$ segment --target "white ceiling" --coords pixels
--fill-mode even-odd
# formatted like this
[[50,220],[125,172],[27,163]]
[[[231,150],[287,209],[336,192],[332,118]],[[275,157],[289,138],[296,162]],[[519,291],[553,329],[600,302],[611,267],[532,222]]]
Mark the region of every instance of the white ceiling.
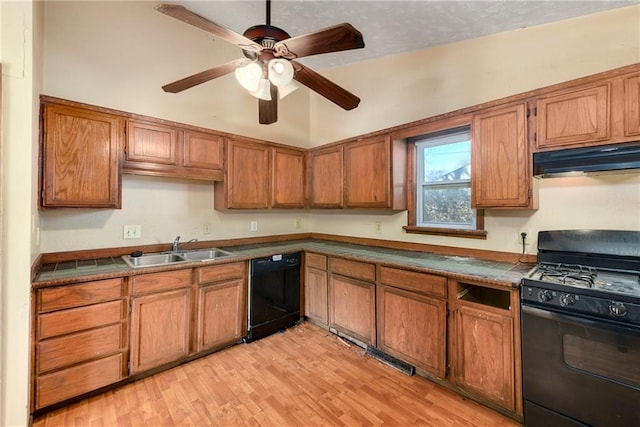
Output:
[[[401,0],[379,1],[357,0],[342,1],[332,0],[273,0],[271,4],[271,24],[285,30],[293,37],[347,21],[363,33],[365,49],[320,55],[306,58],[300,61],[317,69],[328,68],[379,57],[405,52],[482,36],[556,21],[640,3],[640,0],[475,0],[469,1],[447,0]],[[177,3],[215,23],[242,34],[250,26],[266,23],[266,2],[249,0],[212,0],[189,1],[180,0],[166,2]]]

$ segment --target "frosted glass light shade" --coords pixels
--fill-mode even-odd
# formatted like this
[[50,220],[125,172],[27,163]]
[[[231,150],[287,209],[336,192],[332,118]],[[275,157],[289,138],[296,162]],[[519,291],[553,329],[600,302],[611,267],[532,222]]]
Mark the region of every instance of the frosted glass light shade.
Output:
[[250,94],[260,99],[268,101],[272,100],[271,95],[271,91],[270,84],[269,80],[265,78],[261,78],[259,81],[258,88],[254,91],[250,91]]
[[300,87],[295,81],[291,80],[287,85],[279,86],[278,89],[279,99],[283,99],[284,97],[298,89]]
[[244,88],[250,92],[254,92],[258,90],[262,75],[262,69],[259,64],[255,62],[252,62],[244,66],[236,68],[235,75],[237,80]]
[[268,75],[269,79],[272,83],[280,88],[290,83],[293,77],[294,71],[293,67],[289,61],[285,59],[277,58],[269,61],[268,66]]

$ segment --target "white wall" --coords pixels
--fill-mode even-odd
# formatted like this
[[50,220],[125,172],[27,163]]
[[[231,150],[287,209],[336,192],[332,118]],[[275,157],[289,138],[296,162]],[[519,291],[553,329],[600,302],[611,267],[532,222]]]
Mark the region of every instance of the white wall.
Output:
[[39,251],[34,231],[39,221],[34,196],[37,191],[37,150],[38,132],[37,117],[41,77],[40,51],[42,30],[42,5],[25,1],[21,2],[0,2],[1,42],[0,59],[2,66],[2,152],[0,156],[2,171],[0,189],[2,208],[2,240],[0,261],[2,292],[0,299],[2,316],[0,321],[2,337],[0,347],[0,424],[5,426],[26,425],[28,417],[30,318],[30,267]]

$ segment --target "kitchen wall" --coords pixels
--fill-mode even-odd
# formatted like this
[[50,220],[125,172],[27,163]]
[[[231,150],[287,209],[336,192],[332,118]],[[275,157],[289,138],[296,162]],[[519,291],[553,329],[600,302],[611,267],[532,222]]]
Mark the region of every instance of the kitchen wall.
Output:
[[[311,96],[311,147],[473,105],[619,67],[640,62],[640,6],[636,5],[550,24],[537,26],[351,65],[347,67],[327,71],[327,75],[362,97],[359,108],[345,114],[316,96]],[[485,218],[487,240],[405,234],[401,227],[407,224],[406,212],[390,215],[337,215],[333,213],[314,213],[311,226],[312,231],[375,238],[512,252],[520,251],[519,230],[526,229],[533,238],[526,252],[536,253],[535,236],[538,230],[568,228],[585,228],[640,229],[640,174],[539,180],[539,209],[535,211],[513,211],[487,210]],[[374,222],[381,222],[382,234],[375,234]]]
[[[236,47],[214,41],[205,33],[154,11],[152,2],[52,2],[45,5],[45,59],[44,90],[46,94],[300,146],[314,146],[633,63],[640,62],[640,5],[374,60],[321,72],[363,98],[359,107],[347,113],[303,87],[280,103],[281,113],[277,125],[257,126],[256,103],[229,75],[174,96],[162,93],[160,85],[239,56]],[[42,252],[169,242],[177,235],[204,240],[309,231],[511,252],[520,252],[519,231],[526,228],[533,239],[526,252],[536,253],[534,236],[538,230],[563,227],[606,228],[639,228],[640,176],[634,175],[540,181],[540,209],[536,211],[486,211],[487,240],[405,234],[406,212],[394,214],[346,214],[338,211],[222,213],[212,210],[212,183],[128,176],[123,177],[123,209],[118,211],[54,210],[41,212]],[[124,224],[142,224],[142,238],[134,241],[121,239]],[[591,215],[611,205],[617,206],[616,214]],[[259,218],[259,231],[249,232],[249,222]],[[213,233],[204,236],[201,226],[210,222]],[[382,223],[382,233],[374,233],[374,222]],[[301,230],[295,229],[296,218],[303,218]]]
[[28,420],[29,360],[30,336],[30,297],[31,265],[39,253],[35,230],[39,222],[35,195],[37,191],[38,126],[37,119],[42,78],[42,3],[21,2],[0,2],[0,61],[2,65],[2,122],[0,165],[0,218],[2,225],[0,235],[0,289],[0,425],[7,426],[26,425]]

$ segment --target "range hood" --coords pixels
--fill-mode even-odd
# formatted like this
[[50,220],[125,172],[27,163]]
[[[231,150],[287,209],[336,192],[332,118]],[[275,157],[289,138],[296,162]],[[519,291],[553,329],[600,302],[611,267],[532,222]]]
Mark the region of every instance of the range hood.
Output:
[[635,142],[592,147],[580,148],[534,153],[533,158],[533,173],[535,177],[542,178],[579,175],[590,173],[619,172],[627,172],[640,169],[640,141]]

